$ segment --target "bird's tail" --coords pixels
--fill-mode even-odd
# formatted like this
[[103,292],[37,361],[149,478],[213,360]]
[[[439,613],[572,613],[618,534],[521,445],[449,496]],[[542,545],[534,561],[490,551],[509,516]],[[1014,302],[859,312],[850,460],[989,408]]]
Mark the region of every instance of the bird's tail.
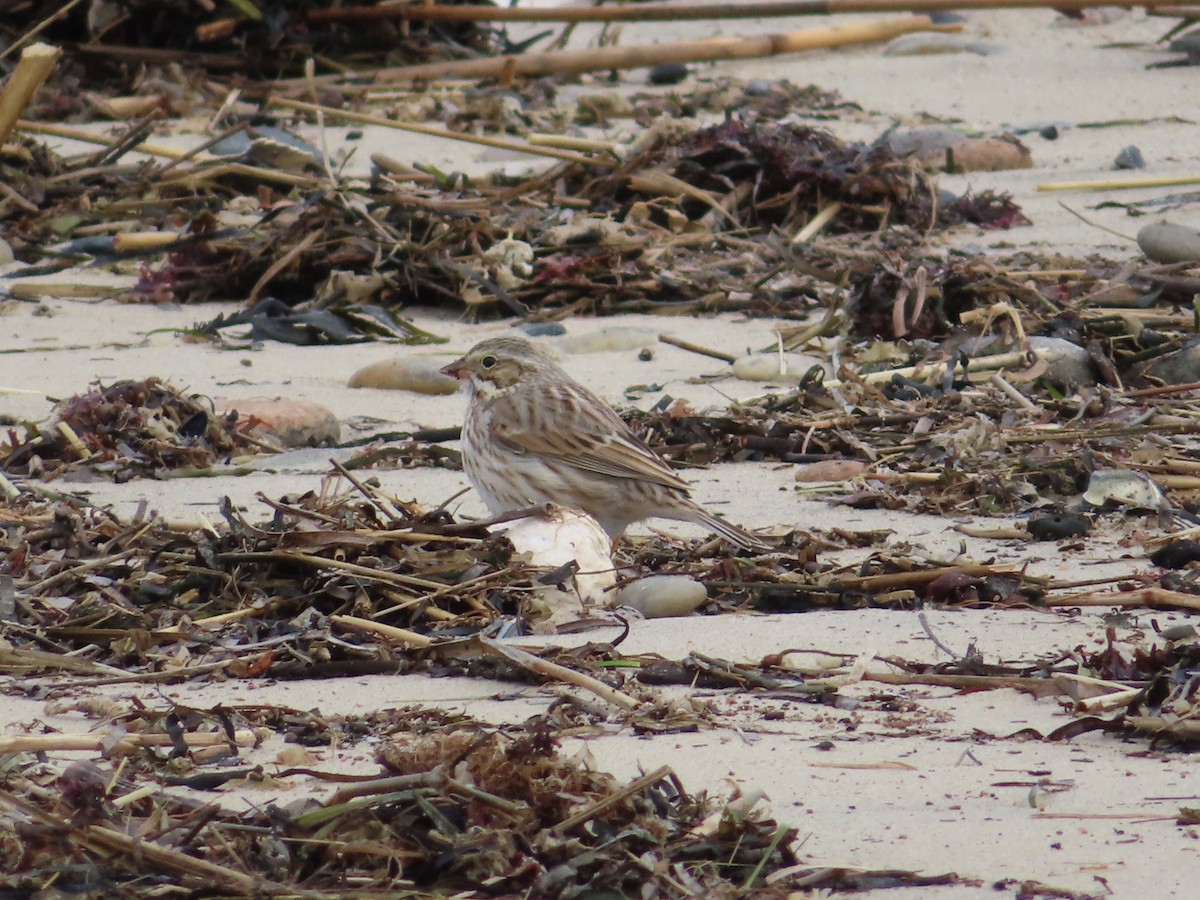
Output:
[[768,544],[756,536],[736,525],[714,516],[700,506],[689,503],[687,519],[714,532],[721,537],[740,548],[748,550],[765,550],[769,548]]

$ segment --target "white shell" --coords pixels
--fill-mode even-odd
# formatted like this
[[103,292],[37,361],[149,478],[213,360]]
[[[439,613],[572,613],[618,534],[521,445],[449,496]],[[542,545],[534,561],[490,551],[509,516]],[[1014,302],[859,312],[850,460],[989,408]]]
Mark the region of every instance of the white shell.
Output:
[[579,618],[587,607],[607,603],[616,582],[616,575],[610,554],[612,541],[595,519],[580,511],[554,506],[548,516],[524,518],[516,521],[504,532],[519,554],[525,554],[531,565],[551,571],[573,560],[579,565],[576,575],[558,585],[541,586],[535,589],[537,603],[554,625]]
[[688,615],[707,599],[707,592],[704,585],[690,578],[682,576],[650,576],[626,585],[617,594],[617,603],[622,606],[631,607],[639,611],[648,619],[683,616]]
[[1086,492],[1082,495],[1085,501],[1094,506],[1102,506],[1105,502],[1110,500],[1125,506],[1141,509],[1158,509],[1163,499],[1161,491],[1148,475],[1141,472],[1113,469],[1093,471]]

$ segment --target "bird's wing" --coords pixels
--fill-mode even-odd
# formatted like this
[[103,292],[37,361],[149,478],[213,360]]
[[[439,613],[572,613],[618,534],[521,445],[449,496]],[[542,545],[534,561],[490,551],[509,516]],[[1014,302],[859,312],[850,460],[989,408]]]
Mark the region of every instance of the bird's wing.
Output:
[[[490,418],[489,430],[491,438],[512,451],[548,457],[594,473],[617,478],[648,481],[687,493],[690,487],[672,471],[662,458],[635,436],[615,412],[600,400],[576,385],[573,389],[550,392],[539,398],[540,413],[536,426],[517,414],[510,396],[497,397]],[[575,411],[581,405],[589,410],[588,415],[580,415]]]

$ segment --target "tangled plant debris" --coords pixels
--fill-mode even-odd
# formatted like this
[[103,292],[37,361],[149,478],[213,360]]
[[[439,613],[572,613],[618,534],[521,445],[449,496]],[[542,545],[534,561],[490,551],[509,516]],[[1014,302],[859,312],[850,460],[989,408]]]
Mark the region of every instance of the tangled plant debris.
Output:
[[[1196,516],[1196,266],[953,251],[938,241],[949,228],[1008,229],[1027,223],[1013,198],[990,192],[954,196],[890,141],[847,142],[818,127],[854,107],[813,86],[698,76],[687,92],[636,92],[557,76],[483,83],[383,84],[378,67],[519,51],[502,28],[421,21],[351,28],[345,5],[105,1],[46,11],[18,3],[0,38],[66,43],[67,55],[0,156],[0,236],[25,266],[5,284],[15,298],[40,296],[22,277],[98,267],[136,280],[123,298],[149,304],[237,299],[245,308],[198,324],[188,336],[236,347],[261,339],[303,344],[439,341],[401,319],[406,306],[438,306],[467,317],[556,321],[587,313],[730,311],[780,320],[777,343],[757,355],[810,354],[756,398],[710,415],[668,402],[626,417],[646,440],[680,465],[749,460],[795,465],[799,490],[860,507],[1030,517],[1003,537],[1085,547],[1092,529],[1119,515],[1168,525]],[[0,885],[10,891],[344,895],[348,892],[572,897],[613,890],[643,896],[784,897],[793,892],[963,883],[956,875],[809,867],[796,831],[757,811],[753,793],[719,805],[662,767],[622,784],[558,748],[578,735],[688,733],[721,726],[710,692],[839,713],[892,712],[898,686],[1024,691],[1073,714],[1063,727],[1015,732],[1019,740],[1070,741],[1091,731],[1154,748],[1195,748],[1198,656],[1191,626],[1173,625],[1132,640],[1014,660],[946,649],[923,618],[925,608],[1199,610],[1194,544],[1174,533],[1146,541],[1149,565],[1130,575],[1064,584],[1002,562],[934,561],[880,533],[790,532],[756,556],[660,538],[627,540],[617,550],[622,575],[679,574],[703,585],[702,615],[873,608],[914,610],[944,661],[775,648],[755,663],[690,652],[675,660],[605,642],[545,650],[496,639],[537,627],[538,597],[573,576],[532,566],[492,527],[398,500],[351,473],[383,464],[456,466],[452,429],[409,432],[400,448],[369,447],[311,494],[268,501],[265,520],[223,504],[224,521],[185,524],[113,514],[63,492],[62,481],[189,475],[267,448],[199,398],[151,378],[95,387],[60,404],[49,426],[10,424],[0,452],[0,662],[6,690],[95,723],[90,734],[58,734],[43,723],[0,739]],[[112,686],[347,678],[388,673],[491,679],[531,692],[569,685],[542,715],[507,727],[419,708],[356,716],[237,702],[204,707],[72,694]],[[328,128],[405,127],[548,160],[479,177],[377,153],[369,177],[347,176],[354,154],[328,154]],[[308,799],[235,809],[217,790],[301,786]],[[349,747],[379,764],[368,775],[326,770],[305,748]],[[40,131],[93,144],[95,151],[62,157],[34,138]],[[184,152],[158,144],[184,115],[202,124]],[[627,121],[643,129],[631,144],[599,139]],[[1027,894],[1070,893],[1034,883],[997,882]],[[116,122],[105,135],[76,125],[99,117]],[[860,551],[851,566],[828,561],[846,547]]]

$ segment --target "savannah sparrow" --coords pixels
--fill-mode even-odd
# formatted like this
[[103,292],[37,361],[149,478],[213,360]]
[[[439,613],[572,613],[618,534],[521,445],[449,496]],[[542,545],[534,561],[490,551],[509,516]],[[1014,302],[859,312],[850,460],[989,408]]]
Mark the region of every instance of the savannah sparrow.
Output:
[[689,488],[656,453],[639,440],[609,406],[569,376],[541,350],[524,339],[504,337],[484,340],[441,371],[466,382],[469,403],[462,433],[462,457],[467,476],[493,514],[550,502],[588,512],[615,539],[631,523],[653,517],[690,521],[708,528],[742,548],[763,548],[763,543],[751,534],[708,513],[689,498]]

